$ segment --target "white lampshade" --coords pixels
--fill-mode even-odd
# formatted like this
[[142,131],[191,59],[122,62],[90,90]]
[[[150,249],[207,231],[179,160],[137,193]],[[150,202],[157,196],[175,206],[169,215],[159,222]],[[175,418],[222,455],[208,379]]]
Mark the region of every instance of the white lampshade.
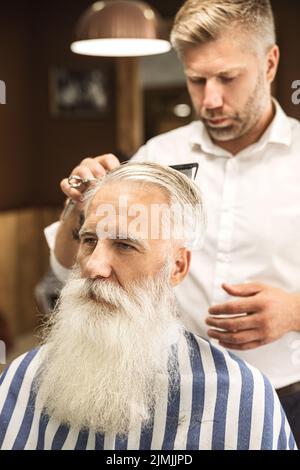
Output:
[[106,0],[94,3],[81,17],[78,24],[76,37],[76,41],[71,44],[71,50],[75,53],[94,56],[119,57],[127,57],[153,55],[168,52],[171,48],[170,42],[167,39],[166,29],[162,20],[156,11],[145,2],[134,0]]

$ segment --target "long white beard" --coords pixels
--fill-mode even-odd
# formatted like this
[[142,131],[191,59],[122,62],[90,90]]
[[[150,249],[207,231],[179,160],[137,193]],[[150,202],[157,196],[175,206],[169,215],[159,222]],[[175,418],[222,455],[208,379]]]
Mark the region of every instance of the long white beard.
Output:
[[183,334],[184,329],[178,317],[174,295],[168,281],[166,266],[154,280],[145,279],[138,285],[126,286],[126,290],[119,286],[106,280],[95,281],[80,279],[77,268],[62,291],[59,304],[44,332],[46,347],[44,348],[42,365],[36,382],[37,400],[48,414],[60,422],[79,429],[88,428],[96,432],[124,434],[139,424],[148,422],[160,392],[158,376],[162,374],[169,374],[169,380],[176,384],[176,368],[170,356],[170,346],[178,341]]

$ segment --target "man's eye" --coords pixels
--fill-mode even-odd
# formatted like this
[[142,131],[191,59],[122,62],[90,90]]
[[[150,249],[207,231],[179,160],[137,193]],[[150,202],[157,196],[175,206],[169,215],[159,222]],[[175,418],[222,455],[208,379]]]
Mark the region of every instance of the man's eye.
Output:
[[83,245],[94,246],[97,242],[97,240],[93,238],[84,238],[80,240]]
[[220,77],[220,81],[223,83],[228,83],[232,82],[235,78],[236,77]]
[[190,78],[188,79],[190,83],[197,85],[203,85],[203,87],[206,83],[206,79],[198,78]]
[[121,242],[119,242],[118,244],[117,242],[117,247],[123,251],[125,251],[136,250],[134,249],[136,248],[131,245]]

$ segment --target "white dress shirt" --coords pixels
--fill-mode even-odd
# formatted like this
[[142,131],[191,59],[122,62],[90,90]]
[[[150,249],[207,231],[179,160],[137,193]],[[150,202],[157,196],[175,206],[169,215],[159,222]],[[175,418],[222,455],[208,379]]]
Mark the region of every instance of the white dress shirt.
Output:
[[[205,323],[209,306],[231,299],[221,288],[223,281],[232,284],[255,281],[282,288],[291,293],[300,292],[300,122],[286,116],[276,101],[276,114],[271,124],[259,141],[245,149],[235,156],[213,144],[202,123],[198,121],[154,138],[141,148],[132,159],[136,161],[150,161],[166,165],[199,162],[199,169],[196,181],[202,191],[207,214],[207,229],[202,250],[193,252],[190,274],[175,290],[184,314],[185,327],[189,330],[206,338],[208,327]],[[291,332],[273,343],[253,350],[235,353],[265,373],[277,389],[300,380],[300,332]],[[61,280],[65,279],[64,271],[60,270],[52,255],[52,268]],[[50,246],[56,231],[49,229]]]
[[[178,299],[185,314],[186,328],[205,337],[208,327],[205,323],[209,306],[228,300],[230,296],[220,287],[223,282],[234,284],[249,281],[257,281],[282,288],[291,293],[300,292],[300,122],[286,116],[279,104],[275,101],[276,111],[275,118],[260,140],[234,156],[227,151],[213,144],[203,125],[200,121],[153,138],[137,152],[133,160],[154,162],[166,165],[196,162],[200,163],[196,180],[202,192],[207,214],[207,229],[202,250],[193,253],[190,274],[176,289]],[[292,332],[273,343],[253,350],[235,353],[267,375],[275,387],[279,388],[300,380],[300,332]]]

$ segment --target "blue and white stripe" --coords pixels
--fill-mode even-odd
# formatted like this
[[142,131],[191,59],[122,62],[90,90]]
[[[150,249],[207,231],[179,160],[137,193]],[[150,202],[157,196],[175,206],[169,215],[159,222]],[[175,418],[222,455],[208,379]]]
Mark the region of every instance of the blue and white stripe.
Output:
[[287,450],[296,448],[295,442],[277,396],[269,381],[257,370],[223,349],[212,345],[202,338],[186,333],[185,338],[172,348],[178,365],[178,387],[174,390],[170,390],[168,376],[158,376],[161,383],[161,394],[150,424],[146,428],[141,424],[129,432],[125,439],[118,436],[71,429],[42,413],[36,403],[33,388],[33,382],[41,361],[41,349],[34,350],[16,359],[0,377],[0,449],[58,449],[135,450],[252,449],[276,449]]

